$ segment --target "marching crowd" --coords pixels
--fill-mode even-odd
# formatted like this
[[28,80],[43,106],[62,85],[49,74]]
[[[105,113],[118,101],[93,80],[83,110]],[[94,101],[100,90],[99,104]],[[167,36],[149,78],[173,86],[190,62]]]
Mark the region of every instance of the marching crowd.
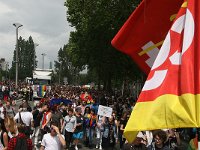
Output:
[[[195,148],[197,142],[195,129],[170,129],[139,132],[136,138],[132,143],[128,143],[123,134],[124,129],[130,116],[131,112],[134,108],[135,100],[130,97],[123,97],[118,93],[111,94],[101,90],[82,89],[81,87],[59,86],[52,86],[51,91],[46,91],[44,98],[32,108],[29,104],[29,100],[32,100],[31,91],[31,87],[24,87],[26,92],[21,94],[29,98],[23,100],[19,108],[14,108],[15,103],[13,99],[15,92],[8,94],[10,89],[5,86],[3,93],[2,99],[0,102],[0,150],[27,150],[38,149],[42,150],[81,149],[80,145],[84,144],[87,148],[106,149],[143,150],[185,150]],[[112,115],[108,117],[98,115],[98,106],[100,105],[107,106],[112,108]],[[70,103],[51,104],[52,99],[65,99],[70,100]]]

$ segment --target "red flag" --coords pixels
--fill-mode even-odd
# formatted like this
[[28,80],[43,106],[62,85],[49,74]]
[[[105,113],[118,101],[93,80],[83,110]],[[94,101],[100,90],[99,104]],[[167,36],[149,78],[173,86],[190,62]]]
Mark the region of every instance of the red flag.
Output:
[[132,58],[146,74],[150,71],[150,70],[161,46],[166,35],[180,7],[184,0],[143,0],[139,6],[131,15],[117,34],[112,41],[112,45],[117,49],[127,54],[132,57]]
[[141,93],[125,129],[124,133],[128,140],[133,140],[135,131],[148,130],[167,128],[196,127],[200,127],[200,63],[199,59],[200,53],[200,29],[199,31],[200,16],[199,12],[200,8],[200,0],[185,0],[175,20],[168,33],[152,67]]

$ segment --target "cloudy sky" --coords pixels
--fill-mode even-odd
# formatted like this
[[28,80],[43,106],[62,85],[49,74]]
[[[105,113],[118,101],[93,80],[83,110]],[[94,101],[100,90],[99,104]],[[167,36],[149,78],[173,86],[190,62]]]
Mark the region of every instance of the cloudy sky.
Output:
[[72,29],[67,21],[66,16],[66,7],[64,7],[64,0],[0,0],[0,58],[5,58],[9,62],[10,66],[12,61],[13,56],[13,52],[15,48],[16,38],[16,30],[12,23],[20,23],[24,26],[19,28],[19,36],[21,36],[25,39],[28,39],[29,36],[32,36],[34,42],[40,45],[36,48],[36,52],[38,63],[38,67],[42,67],[42,58],[41,54],[46,52],[45,61],[45,68],[49,68],[49,63],[52,61],[57,60],[57,53],[60,47],[61,47],[68,42],[69,34]]

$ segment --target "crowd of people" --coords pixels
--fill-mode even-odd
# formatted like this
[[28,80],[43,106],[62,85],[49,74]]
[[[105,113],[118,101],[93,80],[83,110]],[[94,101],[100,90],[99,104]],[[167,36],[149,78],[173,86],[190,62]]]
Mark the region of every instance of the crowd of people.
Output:
[[[5,86],[2,92],[5,93],[0,102],[0,150],[14,150],[21,149],[25,150],[38,149],[42,150],[81,149],[81,144],[88,148],[105,149],[103,150],[112,149],[137,150],[187,150],[191,149],[197,145],[196,132],[194,129],[169,129],[150,131],[145,131],[139,132],[133,143],[128,143],[123,134],[126,125],[135,104],[135,99],[127,96],[121,96],[121,92],[109,93],[102,90],[89,89],[85,89],[78,87],[53,85],[51,90],[46,92],[43,98],[33,107],[30,106],[28,102],[32,100],[31,91],[31,87],[24,86],[21,91],[24,98],[19,108],[14,107],[15,103],[13,94],[19,95],[19,93],[15,92],[10,93],[10,86]],[[98,115],[98,106],[100,105],[107,106],[112,108],[112,115],[108,117]],[[59,103],[52,104],[51,101],[57,99],[70,100],[70,103]]]

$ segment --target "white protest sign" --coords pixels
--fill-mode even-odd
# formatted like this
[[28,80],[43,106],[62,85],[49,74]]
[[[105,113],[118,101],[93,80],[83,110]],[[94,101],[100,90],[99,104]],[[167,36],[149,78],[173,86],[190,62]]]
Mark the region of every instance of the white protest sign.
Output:
[[97,114],[101,116],[110,117],[111,117],[112,113],[112,108],[111,107],[107,107],[105,106],[99,105],[98,109],[98,113]]

